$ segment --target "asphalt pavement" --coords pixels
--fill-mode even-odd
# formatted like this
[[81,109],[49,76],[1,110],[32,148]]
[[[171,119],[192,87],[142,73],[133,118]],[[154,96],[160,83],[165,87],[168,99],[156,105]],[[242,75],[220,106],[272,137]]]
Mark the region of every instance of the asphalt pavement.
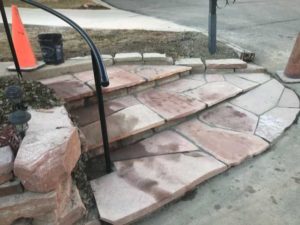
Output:
[[[220,8],[217,12],[218,22],[218,37],[246,48],[255,52],[257,56],[256,63],[260,64],[266,67],[271,71],[282,70],[285,66],[297,35],[300,30],[300,0],[236,0],[236,3],[223,8],[225,0],[218,0]],[[130,11],[171,21],[183,25],[207,31],[208,23],[208,8],[209,0],[129,0],[106,0],[104,1],[116,7]]]

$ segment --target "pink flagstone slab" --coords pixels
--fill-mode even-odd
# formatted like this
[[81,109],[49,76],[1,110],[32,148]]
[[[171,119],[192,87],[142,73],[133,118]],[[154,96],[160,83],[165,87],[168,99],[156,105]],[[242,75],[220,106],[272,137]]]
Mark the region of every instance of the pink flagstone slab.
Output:
[[207,104],[209,106],[216,104],[234,96],[235,96],[241,92],[243,90],[227,82],[212,82],[214,83],[209,83],[197,88],[190,91],[185,92],[186,95],[198,99],[203,102]]
[[224,79],[223,75],[219,74],[206,74],[205,77],[206,81],[210,83],[211,82],[219,82],[224,81]]
[[192,74],[194,75],[187,76],[186,79],[196,80],[201,81],[201,82],[206,83],[205,76],[204,74]]
[[57,96],[65,100],[66,101],[72,101],[80,99],[86,97],[92,96],[93,92],[91,88],[90,88],[81,81],[69,75],[64,75],[66,76],[63,76],[52,78],[41,80],[42,83],[46,85],[50,88],[54,89],[55,92]]
[[260,115],[276,106],[281,96],[284,89],[284,86],[276,80],[272,79],[266,83],[240,96],[232,100],[231,103],[240,107],[246,110],[254,113],[258,115]]
[[286,88],[285,88],[283,93],[278,104],[278,107],[289,108],[298,108],[300,107],[299,98],[293,90]]
[[266,82],[270,80],[271,78],[269,74],[261,73],[236,73],[236,76],[240,77],[244,79],[249,80],[254,82],[259,83],[261,84]]
[[115,164],[118,171],[90,182],[91,184],[102,220],[106,221],[113,224],[127,224],[143,216],[152,212],[171,201],[181,196],[205,180],[226,170],[226,166],[212,157],[198,151],[189,153],[159,156],[118,162]]
[[193,98],[178,94],[179,93],[170,93],[166,91],[159,91],[156,89],[151,89],[151,90],[138,94],[138,99],[144,104],[160,115],[168,121],[184,117],[190,115],[194,113],[202,110],[206,107],[205,104]]
[[128,72],[136,75],[146,79],[149,81],[151,81],[168,77],[177,74],[189,71],[193,68],[184,66],[162,65],[130,65],[128,66],[122,66],[122,69]]
[[74,77],[80,80],[85,83],[94,79],[93,71],[91,70],[82,72],[78,73],[76,73],[75,72]]
[[10,147],[8,146],[4,146],[6,147],[0,147],[0,175],[11,173],[13,169],[13,165],[14,157],[13,153]]
[[166,84],[159,87],[158,89],[164,91],[180,93],[186,91],[194,89],[205,84],[206,83],[204,79],[202,80],[201,80],[181,79],[176,81],[175,81],[171,83]]
[[[139,76],[126,70],[121,66],[113,66],[107,68],[107,73],[109,78],[110,84],[108,87],[103,88],[103,92],[106,93],[110,92],[124,88],[131,87],[146,82],[146,80]],[[95,91],[95,84],[94,80],[88,81],[88,85],[92,87]]]
[[72,124],[64,107],[57,107],[52,109],[39,111],[31,110],[32,119],[29,122],[29,128],[24,139],[23,139],[14,163],[14,173],[19,178],[26,189],[35,192],[48,192],[53,190],[64,180],[69,177],[79,158],[81,153],[78,131]]
[[217,106],[202,113],[199,118],[204,122],[210,125],[210,126],[214,126],[240,132],[247,133],[254,133],[257,125],[258,120],[257,116],[247,111],[233,105],[229,103],[224,103],[222,104]]
[[260,138],[256,136],[250,134],[246,134],[225,130],[218,128],[212,128],[195,119],[177,126],[176,129],[177,131],[188,137],[192,140],[204,150],[215,156],[218,159],[230,166],[239,164],[247,158],[259,154],[264,151],[268,148],[269,144]]
[[[134,105],[119,111],[107,117],[107,124],[109,140],[111,142],[113,142],[133,135],[153,128],[164,124],[164,120],[154,112],[142,104],[137,104],[139,105]],[[102,137],[100,127],[100,121],[96,122],[81,128],[82,131],[87,138],[88,148],[90,149],[98,147],[102,145]]]
[[252,81],[244,79],[238,76],[235,75],[237,74],[225,74],[224,76],[226,81],[227,81],[240,88],[244,90],[245,91],[247,91],[254,88],[255,87],[259,85],[259,83]]
[[156,155],[173,154],[173,153],[186,152],[194,151],[199,148],[193,144],[189,141],[178,134],[172,131],[164,131],[144,140],[137,143],[138,144],[131,145],[121,149],[119,149],[111,154],[112,156],[112,160],[115,161],[125,160],[139,158]]
[[206,60],[205,62],[207,70],[208,69],[243,69],[247,68],[247,63],[239,59],[212,59],[210,60]]
[[135,105],[140,104],[140,102],[133,96],[129,95],[129,96],[119,98],[111,100],[105,102],[105,106],[106,116],[112,115],[112,114],[121,110]]
[[267,112],[260,117],[259,123],[255,134],[271,142],[275,140],[277,138],[283,133],[285,129],[289,127],[294,121],[299,112],[299,108],[275,108]]

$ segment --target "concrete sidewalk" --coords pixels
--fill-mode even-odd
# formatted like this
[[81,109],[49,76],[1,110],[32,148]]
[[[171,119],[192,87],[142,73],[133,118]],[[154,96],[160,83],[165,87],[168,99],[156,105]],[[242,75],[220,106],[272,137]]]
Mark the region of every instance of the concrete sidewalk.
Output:
[[[182,32],[183,31],[197,31],[196,29],[164,20],[142,15],[122,10],[111,8],[113,9],[107,10],[73,10],[69,9],[57,10],[59,12],[70,18],[83,28],[88,29],[99,29],[120,30],[124,29],[129,30],[143,30],[166,31]],[[40,9],[24,8],[19,9],[23,23],[27,25],[32,25],[49,26],[60,27],[69,26],[65,22],[46,12]],[[10,8],[6,8],[7,17],[10,22],[11,20],[11,12]],[[0,19],[1,24],[3,19]]]

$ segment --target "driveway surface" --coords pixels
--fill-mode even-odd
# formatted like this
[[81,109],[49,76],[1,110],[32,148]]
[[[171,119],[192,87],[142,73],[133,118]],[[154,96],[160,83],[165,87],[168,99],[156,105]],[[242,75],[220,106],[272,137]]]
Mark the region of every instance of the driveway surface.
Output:
[[[256,63],[260,64],[266,67],[271,71],[282,69],[286,64],[298,32],[300,32],[300,0],[238,0],[235,4],[218,10],[218,34],[221,38],[256,52],[257,58]],[[172,21],[176,23],[188,26],[202,30],[207,30],[208,18],[208,0],[119,0],[104,0],[108,3],[119,8],[139,13]],[[225,0],[219,0],[220,6],[224,5]]]

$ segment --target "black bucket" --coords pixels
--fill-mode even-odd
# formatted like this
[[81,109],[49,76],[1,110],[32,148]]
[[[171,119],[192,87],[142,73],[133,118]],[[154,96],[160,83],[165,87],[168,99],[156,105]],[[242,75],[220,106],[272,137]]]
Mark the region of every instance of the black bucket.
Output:
[[39,42],[41,48],[43,59],[44,60],[46,64],[59,64],[64,62],[63,44],[62,39],[62,35],[58,33],[47,33],[43,34],[39,34],[38,36]]

